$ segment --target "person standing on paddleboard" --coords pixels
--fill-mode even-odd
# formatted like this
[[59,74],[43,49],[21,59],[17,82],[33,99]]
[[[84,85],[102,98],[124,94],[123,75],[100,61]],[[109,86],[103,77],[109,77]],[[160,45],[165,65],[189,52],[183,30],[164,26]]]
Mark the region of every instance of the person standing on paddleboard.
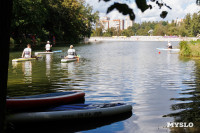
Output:
[[168,41],[168,49],[172,49],[172,45],[170,41]]
[[69,48],[67,53],[68,55],[64,58],[76,58],[77,57],[75,49],[74,50],[73,45],[70,45],[70,48]]
[[32,49],[31,51],[31,45],[29,44],[28,43],[27,48],[24,49],[22,54],[22,58],[31,58],[31,53]]
[[51,52],[51,50],[52,44],[51,46],[49,41],[48,40],[46,46],[45,44],[46,52]]

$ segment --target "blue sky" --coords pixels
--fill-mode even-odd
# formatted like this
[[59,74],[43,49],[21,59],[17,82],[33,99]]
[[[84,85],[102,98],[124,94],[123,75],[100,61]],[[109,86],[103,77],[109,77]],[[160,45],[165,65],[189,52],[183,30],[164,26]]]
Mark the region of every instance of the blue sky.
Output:
[[[135,0],[112,0],[109,2],[105,2],[103,1],[99,2],[99,0],[86,0],[86,4],[87,3],[94,7],[93,8],[94,11],[99,11],[100,13],[100,17],[107,16],[108,16],[112,19],[123,19],[126,17],[122,15],[116,10],[113,10],[111,13],[107,14],[106,13],[108,7],[115,2],[126,3],[133,9],[136,16],[135,22],[152,21],[158,21],[162,20],[167,21],[175,20],[177,18],[182,19],[180,18],[184,18],[186,14],[190,13],[193,14],[194,12],[198,13],[196,12],[200,11],[200,6],[197,6],[196,4],[196,0],[161,0],[165,3],[171,7],[172,7],[172,10],[168,9],[169,8],[164,7],[161,9],[159,9],[155,3],[148,0],[149,1],[148,3],[156,6],[154,8],[150,10],[150,9],[147,10],[143,13],[139,10],[135,4]],[[164,19],[160,18],[160,13],[163,11],[168,11],[168,14],[166,18]]]

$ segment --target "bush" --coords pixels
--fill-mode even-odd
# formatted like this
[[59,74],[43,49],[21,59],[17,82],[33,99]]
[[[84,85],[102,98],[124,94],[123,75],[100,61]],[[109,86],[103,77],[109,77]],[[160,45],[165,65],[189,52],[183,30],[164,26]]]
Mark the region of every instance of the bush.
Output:
[[191,41],[189,42],[183,41],[179,43],[180,47],[180,55],[194,57],[199,57],[200,55],[200,41],[198,40],[196,41]]
[[181,50],[187,45],[187,41],[182,41],[178,44],[180,45],[180,50]]

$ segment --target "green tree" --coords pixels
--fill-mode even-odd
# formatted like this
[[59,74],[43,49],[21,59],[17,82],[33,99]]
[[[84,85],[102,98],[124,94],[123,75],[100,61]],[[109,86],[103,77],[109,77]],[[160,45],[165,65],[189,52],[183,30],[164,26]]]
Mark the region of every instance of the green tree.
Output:
[[101,27],[97,28],[94,30],[93,31],[92,36],[103,36],[103,29],[104,28]]
[[186,29],[188,34],[186,35],[191,36],[192,36],[191,26],[192,20],[190,13],[189,15],[188,13],[183,21],[185,26],[185,30]]
[[16,43],[21,44],[24,39],[26,41],[27,39],[25,35],[34,33],[35,34],[40,34],[42,26],[45,22],[46,18],[46,10],[42,4],[42,1],[40,0],[33,0],[35,1],[27,0],[14,0],[13,3],[13,10],[11,22],[11,27],[12,37],[15,39]]
[[185,27],[185,24],[184,23],[180,25],[178,33],[179,35],[184,37],[187,36],[188,36],[188,32]]
[[134,30],[133,32],[132,27],[128,27],[127,29],[123,30],[121,35],[124,36],[131,37],[129,36],[134,36]]
[[198,36],[196,35],[200,33],[200,15],[199,15],[196,13],[194,13],[192,17],[191,27],[191,31],[193,36]]
[[18,44],[22,43],[26,44],[28,39],[30,40],[30,38],[27,38],[27,34],[36,34],[42,41],[46,41],[47,39],[51,39],[53,35],[56,36],[56,40],[60,41],[75,42],[79,42],[82,38],[91,36],[92,28],[98,18],[98,12],[92,13],[92,6],[86,5],[84,0],[33,0],[35,1],[27,0],[14,0],[13,5],[13,11],[11,29],[12,30],[11,34],[14,39]]
[[103,33],[103,36],[107,37],[116,36],[122,35],[118,32],[122,32],[121,31],[113,27],[110,27],[112,28],[107,29],[105,33]]
[[[46,3],[48,9],[51,15],[49,15],[44,28],[51,32],[49,33],[55,35],[59,37],[58,40],[63,40],[69,42],[77,42],[83,38],[85,37],[89,37],[91,35],[92,27],[98,17],[98,13],[96,13],[92,14],[92,7],[88,5],[85,6],[85,4],[84,0],[61,0],[57,1],[49,0]],[[58,23],[55,23],[55,19],[56,21]]]
[[154,30],[153,35],[160,36],[164,36],[166,33],[165,25],[164,27],[162,24],[162,22],[156,25]]

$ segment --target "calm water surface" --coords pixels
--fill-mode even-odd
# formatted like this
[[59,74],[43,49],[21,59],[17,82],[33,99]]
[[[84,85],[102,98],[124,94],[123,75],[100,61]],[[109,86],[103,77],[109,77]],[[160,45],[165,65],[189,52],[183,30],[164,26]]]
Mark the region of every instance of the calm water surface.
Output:
[[[78,125],[75,131],[89,133],[109,133],[113,132],[122,133],[143,133],[190,132],[200,132],[199,126],[200,116],[200,94],[200,87],[199,83],[200,79],[200,62],[197,60],[193,60],[180,58],[176,52],[164,51],[159,51],[155,48],[162,48],[166,47],[167,42],[105,42],[96,44],[75,45],[76,50],[81,56],[80,62],[64,63],[60,63],[61,57],[64,56],[68,48],[66,47],[57,47],[53,50],[63,50],[63,52],[50,55],[43,55],[41,59],[34,61],[30,61],[18,63],[12,63],[11,59],[21,57],[21,52],[11,52],[10,55],[9,78],[8,83],[8,96],[20,96],[68,90],[83,90],[86,94],[85,99],[85,103],[99,103],[124,102],[133,105],[132,116],[121,120],[117,120],[112,122],[94,126],[89,126],[84,129],[78,129]],[[194,122],[194,128],[167,128],[167,122]],[[57,128],[55,132],[66,132],[69,130],[64,128],[61,131]],[[173,42],[173,47],[178,47],[178,42]]]

